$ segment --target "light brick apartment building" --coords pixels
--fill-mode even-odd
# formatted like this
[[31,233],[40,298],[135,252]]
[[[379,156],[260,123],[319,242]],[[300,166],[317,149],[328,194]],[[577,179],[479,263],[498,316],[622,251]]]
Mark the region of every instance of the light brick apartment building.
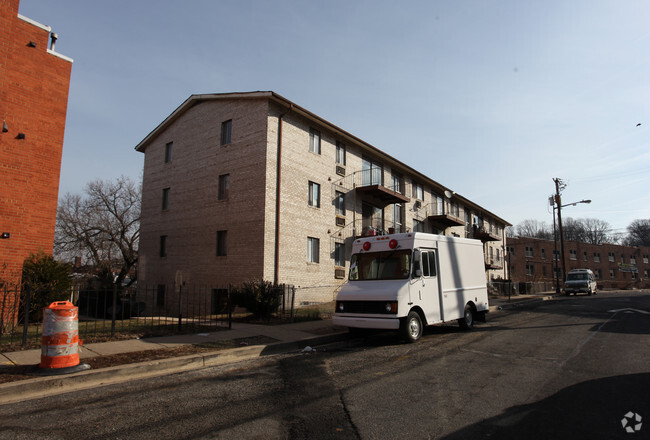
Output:
[[[632,288],[650,288],[650,247],[634,247],[610,244],[603,244],[597,245],[572,241],[564,241],[566,270],[586,268],[592,270],[596,277],[599,288],[627,289]],[[556,267],[560,277],[560,282],[564,278],[561,274],[561,265],[559,254],[560,245],[558,241],[556,252],[555,241],[525,237],[514,238],[510,237],[508,241],[508,263],[512,280],[516,282],[537,281],[554,282]]]
[[139,271],[139,283],[149,285],[173,285],[178,282],[217,287],[253,279],[261,279],[297,286],[299,303],[330,301],[346,279],[352,241],[356,236],[418,231],[482,239],[485,249],[487,278],[504,277],[505,228],[509,223],[360,139],[273,92],[251,92],[201,95],[192,95],[136,146],[136,150],[145,154],[143,184]]
[[[56,34],[52,33],[51,28],[19,14],[19,0],[0,0],[0,235],[0,297],[3,287],[11,288],[20,284],[25,257],[40,250],[51,255],[53,248],[61,162],[72,60],[55,51]],[[11,309],[12,297],[0,298],[1,310]]]

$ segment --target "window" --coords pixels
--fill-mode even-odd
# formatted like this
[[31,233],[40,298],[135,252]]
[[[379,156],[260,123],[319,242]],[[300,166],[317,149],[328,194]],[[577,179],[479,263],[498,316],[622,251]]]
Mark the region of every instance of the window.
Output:
[[529,276],[534,276],[534,265],[530,264],[526,264],[526,275]]
[[346,164],[346,148],[345,144],[342,143],[337,141],[336,146],[336,163],[340,165],[345,166]]
[[162,208],[163,210],[167,210],[169,207],[169,200],[170,188],[164,188],[162,191]]
[[309,206],[318,207],[320,207],[320,184],[315,183],[310,181],[309,184],[309,189],[308,202]]
[[555,250],[553,252],[553,259],[557,261],[559,260],[559,251]]
[[383,209],[364,202],[362,205],[362,235],[366,236],[368,235],[375,235],[376,231],[382,231],[384,227],[384,214]]
[[624,261],[625,257],[624,254],[621,254],[621,258],[620,262],[622,263],[626,262]]
[[570,260],[577,260],[577,251],[572,249],[570,250],[569,251],[569,256]]
[[159,307],[164,307],[165,305],[165,286],[164,284],[161,284],[157,285],[156,306]]
[[336,191],[335,204],[336,215],[343,216],[347,215],[346,214],[345,201],[345,194],[339,191]]
[[229,120],[222,122],[221,131],[221,145],[226,145],[231,143],[232,127],[232,120]]
[[598,262],[599,264],[600,260],[600,253],[596,252],[594,254],[594,262]]
[[636,264],[636,257],[634,256],[630,256],[630,264]]
[[525,257],[532,258],[534,255],[534,251],[532,247],[525,246]]
[[412,195],[415,198],[419,200],[424,200],[424,194],[422,185],[418,183],[414,182],[413,181],[412,188],[413,188]]
[[219,256],[226,256],[227,254],[227,231],[223,230],[221,231],[217,231],[216,246],[216,255]]
[[643,255],[643,262],[644,264],[648,264],[649,260],[649,255]]
[[587,251],[584,251],[583,254],[583,259],[585,262],[588,261],[588,255]]
[[456,216],[454,217],[459,218],[460,216],[460,212],[459,205],[456,203],[452,203],[451,206],[451,215]]
[[319,131],[312,128],[311,130],[310,128],[310,138],[309,151],[317,154],[321,154],[321,136]]
[[340,242],[335,242],[334,254],[335,266],[340,267],[345,267],[345,244]]
[[609,252],[608,255],[608,261],[610,262],[614,262],[615,260],[615,256],[613,252]]
[[383,169],[382,165],[367,158],[362,158],[362,185],[383,185]]
[[425,222],[415,219],[413,221],[413,231],[416,232],[424,232],[424,223]]
[[432,251],[422,251],[420,255],[421,261],[422,275],[426,277],[436,277],[436,270],[435,253]]
[[442,215],[443,213],[443,201],[442,197],[434,193],[432,193],[432,197],[433,201],[432,208],[434,214],[437,215]]
[[218,200],[227,200],[229,197],[229,174],[219,175],[218,192]]
[[[408,279],[411,271],[411,249],[396,249],[389,251],[364,253],[360,254],[352,254],[350,264],[349,281],[377,280]],[[414,259],[413,269],[419,266],[420,253],[415,252]]]
[[615,277],[615,273],[614,269],[609,269],[609,273],[610,279],[614,279]]
[[406,232],[403,227],[404,225],[405,210],[403,205],[399,203],[395,203],[397,204],[393,204],[392,212],[393,220],[393,227],[396,233]]
[[541,257],[542,259],[546,259],[546,253],[544,248],[541,248]]
[[307,261],[311,263],[319,263],[319,238],[307,237]]
[[390,189],[398,193],[403,194],[404,194],[404,182],[403,178],[400,174],[396,173],[392,173],[391,176],[391,187]]
[[165,158],[164,162],[167,163],[171,162],[172,158],[172,156],[173,142],[170,142],[166,144],[165,149]]
[[167,255],[166,246],[167,248],[167,237],[167,235],[160,236],[159,243],[159,256],[162,257],[166,257]]
[[220,289],[211,289],[211,314],[215,314],[213,315],[228,313],[228,289],[218,288]]
[[602,274],[601,269],[596,269],[595,268],[594,273],[596,279],[600,279],[602,278]]

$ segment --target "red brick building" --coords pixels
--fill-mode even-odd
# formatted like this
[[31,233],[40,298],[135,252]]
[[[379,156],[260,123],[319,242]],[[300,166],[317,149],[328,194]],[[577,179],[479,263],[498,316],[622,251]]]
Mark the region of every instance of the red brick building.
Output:
[[[632,247],[610,244],[595,245],[570,241],[564,241],[566,271],[581,268],[591,269],[597,277],[599,288],[612,288],[621,289],[650,287],[650,247]],[[558,240],[556,252],[554,241],[525,237],[508,238],[506,263],[512,280],[516,282],[546,281],[553,282],[556,268],[561,274],[560,245]]]
[[0,0],[0,235],[0,285],[11,286],[19,283],[24,259],[30,254],[42,250],[51,255],[53,246],[61,161],[72,60],[55,52],[54,45],[56,38],[49,26],[45,26],[19,14],[19,0]]

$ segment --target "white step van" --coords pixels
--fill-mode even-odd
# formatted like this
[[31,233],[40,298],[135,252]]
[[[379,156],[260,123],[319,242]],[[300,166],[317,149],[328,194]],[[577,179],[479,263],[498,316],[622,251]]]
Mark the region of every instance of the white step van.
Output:
[[457,320],[462,328],[470,329],[476,321],[485,321],[485,315],[489,310],[482,242],[477,240],[414,232],[356,239],[353,244],[348,281],[338,293],[333,325],[348,327],[352,330],[359,329],[389,329],[398,330],[408,342],[414,342],[421,338],[424,326]]

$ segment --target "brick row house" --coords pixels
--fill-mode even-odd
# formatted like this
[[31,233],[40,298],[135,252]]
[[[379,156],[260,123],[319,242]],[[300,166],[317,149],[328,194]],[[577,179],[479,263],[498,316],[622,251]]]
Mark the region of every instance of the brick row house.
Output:
[[[41,251],[52,255],[57,206],[61,162],[72,60],[55,51],[56,34],[52,33],[51,28],[18,14],[19,0],[0,0],[0,234],[0,288],[11,289],[20,284],[23,262],[29,254]],[[13,297],[3,298],[2,310],[13,309],[9,303]]]
[[[650,247],[634,247],[610,244],[595,245],[591,244],[571,241],[564,241],[566,270],[586,268],[593,271],[598,281],[599,288],[612,288],[621,289],[650,287]],[[514,238],[508,237],[508,264],[513,281],[523,282],[528,281],[542,281],[553,282],[555,278],[556,268],[561,280],[564,278],[561,274],[560,245],[558,241],[556,249],[555,241],[524,237]]]
[[136,146],[136,150],[145,154],[144,162],[139,271],[139,283],[151,286],[178,285],[180,281],[194,285],[221,286],[253,279],[261,279],[300,287],[300,303],[331,301],[346,277],[352,242],[355,237],[413,231],[477,238],[485,243],[486,277],[504,277],[505,228],[509,223],[360,139],[273,92],[251,92],[201,95],[192,95]]

